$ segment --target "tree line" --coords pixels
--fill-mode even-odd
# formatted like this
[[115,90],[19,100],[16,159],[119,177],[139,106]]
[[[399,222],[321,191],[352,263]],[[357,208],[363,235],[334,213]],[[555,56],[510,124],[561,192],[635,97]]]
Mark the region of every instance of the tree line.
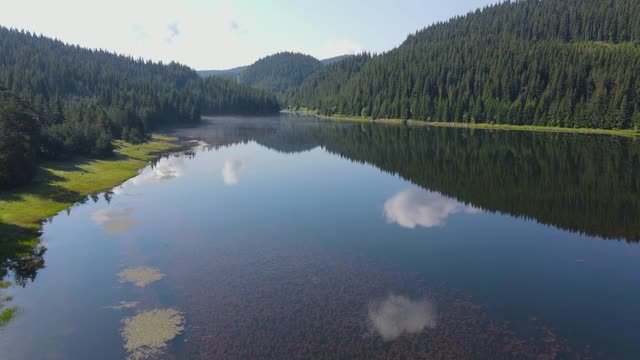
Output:
[[36,161],[62,159],[74,156],[107,157],[113,153],[112,140],[119,139],[134,143],[144,141],[151,129],[164,124],[184,124],[199,121],[201,114],[223,114],[227,113],[250,114],[275,113],[280,107],[274,95],[229,81],[217,78],[202,79],[190,68],[176,63],[164,64],[71,45],[39,35],[0,26],[0,141],[1,188],[24,184],[32,175],[31,171]]
[[399,47],[380,55],[362,54],[325,67],[308,77],[299,87],[288,90],[280,99],[291,108],[306,107],[327,115],[339,114],[372,118],[393,118],[456,122],[627,129],[640,127],[640,20],[640,2],[633,0],[522,0],[497,4],[428,27],[409,36]]
[[225,133],[237,133],[233,142],[254,141],[269,148],[286,153],[306,151],[318,147],[351,161],[369,164],[391,174],[399,176],[424,189],[437,192],[483,210],[532,220],[567,230],[609,239],[623,239],[629,242],[640,242],[640,225],[637,220],[640,213],[640,143],[630,138],[611,136],[542,132],[498,131],[459,128],[400,126],[370,123],[327,122],[313,117],[302,117],[289,122],[275,121],[259,121],[260,127],[251,126],[252,132],[240,131],[249,125],[230,121],[225,126]]

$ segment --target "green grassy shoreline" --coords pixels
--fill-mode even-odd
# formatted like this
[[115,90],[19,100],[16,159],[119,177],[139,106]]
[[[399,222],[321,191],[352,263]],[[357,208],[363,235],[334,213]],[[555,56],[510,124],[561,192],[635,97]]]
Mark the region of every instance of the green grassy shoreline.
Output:
[[354,116],[335,115],[329,116],[320,114],[316,111],[304,109],[302,110],[284,110],[287,113],[314,116],[325,119],[337,121],[362,122],[398,125],[406,124],[412,126],[451,127],[487,130],[494,130],[517,131],[550,132],[593,134],[617,136],[632,138],[636,138],[640,137],[640,130],[632,130],[584,128],[571,128],[528,125],[518,125],[498,124],[476,123],[448,122],[431,122],[415,120],[389,119],[382,119],[372,120],[371,118]]
[[73,205],[87,196],[110,189],[138,174],[138,170],[157,158],[165,152],[180,148],[175,139],[159,135],[154,135],[151,141],[137,145],[125,143],[119,140],[115,144],[115,156],[109,159],[101,160],[78,158],[68,161],[43,163],[40,167],[36,176],[31,184],[14,190],[0,192],[0,222],[6,225],[13,225],[23,228],[38,231],[41,227],[42,221]]
[[[69,161],[44,163],[40,165],[36,176],[31,184],[9,191],[0,191],[0,266],[0,280],[4,279],[7,273],[5,263],[27,256],[38,247],[42,222],[91,195],[110,189],[137,175],[139,170],[165,153],[182,148],[177,139],[159,135],[154,135],[150,142],[139,144],[131,144],[120,141],[115,141],[115,156],[109,159],[101,160],[76,158]],[[4,306],[12,298],[3,296],[0,292],[0,327],[10,321],[19,310],[15,307]],[[8,287],[11,283],[2,281],[0,289]]]

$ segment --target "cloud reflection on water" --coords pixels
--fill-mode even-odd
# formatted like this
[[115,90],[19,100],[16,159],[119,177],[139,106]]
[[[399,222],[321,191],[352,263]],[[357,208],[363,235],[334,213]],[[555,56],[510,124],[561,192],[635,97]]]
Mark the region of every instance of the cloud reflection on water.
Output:
[[238,176],[238,171],[243,167],[243,162],[239,160],[227,160],[224,164],[222,171],[223,180],[226,185],[235,185],[239,183]]
[[386,341],[393,340],[406,333],[409,334],[422,332],[425,328],[435,328],[437,316],[436,308],[432,302],[426,299],[418,300],[412,300],[406,297],[390,294],[386,299],[371,301],[368,306],[368,317],[370,330],[378,334]]
[[120,195],[141,195],[141,192],[132,191],[133,189],[144,185],[153,184],[183,176],[184,174],[185,160],[185,156],[181,154],[160,158],[155,164],[146,167],[141,170],[140,174],[117,187],[113,189],[113,193]]
[[121,211],[110,211],[106,209],[98,210],[91,215],[91,219],[97,224],[103,226],[103,230],[105,233],[110,235],[125,232],[138,224],[130,217],[134,209],[128,208]]
[[427,228],[444,226],[448,217],[454,214],[462,212],[472,214],[482,212],[473,206],[465,205],[453,199],[444,196],[438,193],[419,189],[410,189],[398,193],[384,203],[384,213],[388,222],[392,223],[396,223],[402,227],[413,229],[417,226],[421,226]]
[[182,176],[184,173],[184,169],[185,157],[181,155],[176,156],[170,156],[159,159],[155,165],[147,167],[141,171],[141,173],[131,181],[136,185],[141,185],[151,183],[155,183],[170,179],[176,178]]

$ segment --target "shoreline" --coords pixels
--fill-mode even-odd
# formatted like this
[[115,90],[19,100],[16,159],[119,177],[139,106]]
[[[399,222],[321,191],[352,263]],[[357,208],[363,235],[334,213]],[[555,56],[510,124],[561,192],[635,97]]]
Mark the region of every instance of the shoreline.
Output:
[[417,120],[387,119],[381,119],[373,120],[369,118],[353,116],[337,115],[321,115],[317,111],[305,110],[300,110],[296,111],[290,110],[283,110],[282,113],[311,116],[336,121],[343,121],[365,123],[377,124],[400,125],[438,127],[463,128],[471,129],[488,130],[518,131],[541,132],[569,133],[588,134],[618,136],[636,139],[640,137],[640,130],[623,130],[607,129],[585,128],[574,128],[528,125],[493,124],[481,123],[441,122],[430,122]]
[[4,279],[12,269],[10,263],[33,256],[42,256],[41,237],[42,226],[45,221],[91,196],[111,189],[138,175],[140,170],[164,154],[184,148],[176,138],[160,135],[153,135],[149,141],[141,144],[131,144],[115,140],[114,156],[108,159],[98,159],[76,158],[66,161],[46,162],[39,165],[36,175],[30,184],[10,190],[0,191],[0,291],[0,329],[14,318],[20,310],[17,306],[8,304],[13,298],[4,294],[4,290],[12,286],[12,282]]
[[8,249],[17,247],[25,250],[38,244],[43,222],[89,196],[103,192],[119,185],[138,174],[140,170],[167,152],[176,151],[182,148],[177,138],[154,134],[149,142],[138,144],[131,144],[115,140],[114,156],[107,159],[98,159],[76,158],[66,161],[45,162],[39,165],[36,175],[30,184],[10,190],[0,191],[0,260],[4,260]]

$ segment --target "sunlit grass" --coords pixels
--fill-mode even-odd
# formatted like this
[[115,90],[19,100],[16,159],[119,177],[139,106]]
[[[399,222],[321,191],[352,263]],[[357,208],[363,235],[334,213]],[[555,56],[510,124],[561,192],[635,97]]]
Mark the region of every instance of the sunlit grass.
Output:
[[375,121],[368,117],[356,116],[334,115],[328,116],[319,114],[317,111],[306,109],[300,109],[292,112],[298,114],[316,116],[322,118],[339,121],[359,122],[380,123],[401,125],[405,123],[412,126],[421,126],[452,127],[491,130],[524,131],[547,132],[562,132],[573,133],[596,134],[619,136],[635,138],[640,137],[640,130],[630,129],[616,129],[578,128],[557,127],[549,126],[521,125],[477,123],[451,122],[434,122],[415,120],[387,119],[379,119]]
[[[115,157],[105,160],[97,160],[78,158],[65,162],[49,162],[41,165],[33,182],[27,186],[11,191],[0,192],[0,263],[8,258],[17,258],[28,255],[39,243],[39,233],[42,221],[84,199],[88,195],[107,190],[138,174],[138,170],[167,151],[175,150],[179,147],[174,138],[155,135],[151,141],[140,144],[131,144],[120,141],[115,142]],[[15,307],[3,307],[12,297],[0,298],[0,326],[10,321],[19,310]],[[0,281],[0,290],[11,286],[9,281]],[[0,278],[7,274],[2,272]]]
[[0,236],[4,241],[18,239],[22,241],[33,241],[33,233],[39,231],[43,220],[56,214],[77,202],[82,200],[88,195],[107,190],[138,174],[138,170],[143,167],[151,160],[157,158],[159,154],[179,147],[172,138],[156,135],[150,142],[139,144],[131,144],[120,141],[115,142],[116,154],[113,158],[102,160],[79,158],[64,162],[49,162],[41,165],[33,182],[26,186],[10,191],[0,191],[0,222],[9,225],[15,225],[18,229],[5,226],[6,229],[0,229]]

